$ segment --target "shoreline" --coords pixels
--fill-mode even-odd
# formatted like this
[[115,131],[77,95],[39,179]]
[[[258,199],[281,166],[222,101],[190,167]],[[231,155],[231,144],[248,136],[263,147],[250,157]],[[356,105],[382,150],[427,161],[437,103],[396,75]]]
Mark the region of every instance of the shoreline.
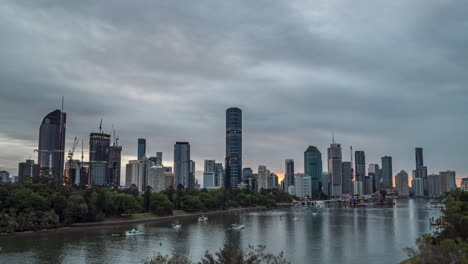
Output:
[[155,218],[142,219],[132,220],[127,220],[95,222],[90,222],[76,223],[69,225],[61,227],[51,229],[47,229],[36,231],[26,231],[10,233],[4,233],[0,234],[0,237],[5,237],[19,235],[19,236],[26,235],[38,235],[57,232],[63,232],[78,231],[91,230],[96,229],[102,227],[123,226],[136,224],[149,223],[155,223],[172,221],[180,219],[184,219],[194,217],[198,217],[204,215],[214,215],[234,213],[241,212],[262,211],[289,207],[293,204],[277,204],[277,208],[268,208],[265,206],[254,207],[236,208],[225,210],[217,211],[213,211],[190,213],[184,212],[184,214],[167,216],[155,216]]

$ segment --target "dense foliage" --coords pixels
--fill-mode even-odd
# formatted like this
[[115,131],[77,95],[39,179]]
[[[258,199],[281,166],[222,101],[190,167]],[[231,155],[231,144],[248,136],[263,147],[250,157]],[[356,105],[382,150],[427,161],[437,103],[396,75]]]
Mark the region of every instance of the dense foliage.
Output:
[[32,183],[0,183],[0,233],[9,232],[47,229],[79,222],[85,222],[102,221],[107,217],[128,215],[141,212],[151,212],[158,216],[172,215],[173,210],[182,210],[192,212],[214,210],[224,210],[234,207],[242,206],[244,207],[261,205],[273,207],[280,202],[290,202],[291,198],[288,194],[278,190],[268,190],[257,193],[247,189],[237,190],[218,189],[214,190],[201,190],[178,188],[170,188],[163,192],[153,193],[149,187],[140,195],[135,185],[127,189],[117,191],[110,188],[81,188],[77,186],[59,186],[52,180],[41,178]]
[[[202,259],[199,263],[202,264],[222,264],[226,263],[239,264],[285,264],[290,263],[284,258],[283,251],[277,255],[270,253],[265,253],[265,246],[256,246],[258,247],[249,246],[244,250],[230,243],[225,243],[222,249],[215,253],[214,255],[207,251]],[[145,264],[190,264],[195,263],[185,257],[177,256],[164,256],[158,253],[152,258],[146,261]]]
[[417,240],[417,249],[408,248],[406,251],[411,258],[405,263],[418,264],[455,263],[468,264],[468,192],[458,191],[454,191],[449,194],[445,203],[446,208],[443,219],[443,230],[439,234],[431,235],[425,235]]

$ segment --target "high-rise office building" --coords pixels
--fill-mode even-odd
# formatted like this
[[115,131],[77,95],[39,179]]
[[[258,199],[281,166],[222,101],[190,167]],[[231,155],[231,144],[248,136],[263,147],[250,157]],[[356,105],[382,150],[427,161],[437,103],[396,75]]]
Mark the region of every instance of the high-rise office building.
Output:
[[270,176],[270,172],[265,165],[260,165],[258,168],[258,188],[259,192],[261,189],[268,189],[268,177]]
[[462,191],[468,191],[468,177],[466,178],[462,178],[461,181],[461,186],[460,186]]
[[455,171],[451,171],[450,170],[446,171],[442,171],[438,174],[440,174],[441,182],[441,191],[444,193],[449,192],[456,189],[456,175]]
[[152,187],[152,191],[155,192],[159,192],[163,191],[167,188],[168,184],[169,183],[166,183],[167,178],[164,171],[164,167],[160,164],[156,164],[152,162],[149,172],[147,185]]
[[383,158],[382,156],[382,188],[392,188],[393,186],[392,161],[392,157],[388,156],[384,156]]
[[428,189],[428,196],[436,196],[441,194],[441,179],[440,175],[436,174],[431,174],[433,175],[428,175],[427,179]]
[[109,165],[110,143],[111,137],[109,134],[99,133],[91,133],[90,136],[89,161],[90,163],[89,184],[93,185],[104,186],[109,185],[109,171],[108,169]]
[[345,161],[347,162],[342,162],[342,193],[345,194],[352,194],[353,192],[353,183],[352,178],[353,180],[352,169],[352,163],[349,161]]
[[270,173],[270,176],[268,178],[268,189],[277,189],[278,187],[278,176],[274,173]]
[[224,187],[224,183],[225,173],[222,163],[216,163],[215,166],[215,186],[220,187]]
[[415,197],[423,197],[424,195],[424,188],[423,179],[421,178],[414,178],[412,181],[412,187],[414,194]]
[[216,186],[215,182],[216,170],[216,164],[215,160],[205,160],[204,164],[203,183],[204,188],[214,187]]
[[156,156],[157,160],[156,165],[162,165],[163,159],[163,153],[161,152],[156,152]]
[[363,181],[364,176],[366,176],[366,168],[365,155],[364,151],[355,151],[355,169],[356,181]]
[[[419,168],[423,166],[424,166],[423,157],[423,148],[417,147],[419,148],[415,148],[415,152],[416,170],[418,171]],[[422,178],[420,174],[416,173],[418,174],[416,175],[418,178]]]
[[321,194],[322,184],[323,186],[322,179],[322,156],[320,152],[317,147],[313,146],[309,146],[304,153],[304,171],[306,177],[311,177],[311,184],[310,188],[311,192],[311,197],[317,197]]
[[188,142],[177,142],[174,146],[174,178],[175,182],[173,183],[176,189],[180,184],[185,188],[189,188],[190,182],[191,160],[190,159],[190,146]]
[[40,126],[39,133],[38,158],[39,170],[40,176],[46,176],[61,181],[63,180],[64,166],[65,144],[66,120],[66,113],[59,110],[55,110],[46,115],[42,121]]
[[195,175],[196,171],[195,170],[195,161],[191,160],[190,161],[189,179],[189,188],[195,188],[195,187],[197,183]]
[[225,175],[225,188],[236,189],[239,183],[241,183],[242,163],[242,110],[234,107],[226,110],[226,157],[225,164],[226,168]]
[[285,162],[285,172],[284,176],[286,185],[286,190],[287,188],[287,186],[294,186],[294,174],[295,176],[294,160],[292,159],[286,159]]
[[328,172],[322,172],[322,183],[323,181],[322,191],[325,195],[329,195],[330,190],[329,185],[329,176]]
[[28,182],[32,182],[31,181],[33,177],[38,177],[39,175],[39,164],[35,164],[33,160],[27,160],[24,162],[20,162],[18,166],[18,181]]
[[142,138],[139,138],[138,141],[138,160],[142,160],[145,156],[146,158],[146,139]]
[[342,157],[341,144],[336,144],[333,139],[333,142],[328,149],[328,167],[330,191],[330,196],[335,197],[340,197],[342,194]]
[[119,188],[118,187],[120,186],[121,168],[121,160],[122,146],[117,145],[116,141],[113,146],[110,146],[109,151],[109,162],[108,166],[109,170],[108,185],[111,186]]
[[[144,192],[149,183],[155,185],[156,179],[149,179],[153,176],[156,176],[155,172],[151,173],[151,169],[154,163],[150,161],[146,157],[141,160],[130,160],[126,167],[126,184],[125,184],[128,189],[131,185],[135,185],[139,192]],[[154,188],[154,186],[150,186]]]
[[399,197],[409,197],[408,174],[406,171],[402,170],[395,176],[395,184],[397,192]]
[[243,168],[242,172],[242,176],[243,180],[245,178],[253,175],[253,170],[250,168]]
[[368,171],[368,175],[372,178],[373,188],[375,191],[379,191],[382,187],[382,178],[380,166],[377,164],[369,164]]
[[302,184],[303,182],[302,178],[304,177],[304,174],[300,173],[296,173],[298,174],[295,174],[295,178],[294,193],[297,197],[304,197],[303,192]]

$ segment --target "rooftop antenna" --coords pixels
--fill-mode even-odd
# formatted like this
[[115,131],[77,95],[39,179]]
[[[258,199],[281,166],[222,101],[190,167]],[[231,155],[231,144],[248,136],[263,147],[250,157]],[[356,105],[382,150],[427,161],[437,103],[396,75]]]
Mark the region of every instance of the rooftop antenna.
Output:
[[351,165],[352,177],[354,180],[354,170],[353,157],[352,146],[351,144],[350,149]]
[[102,119],[101,117],[100,125],[99,126],[99,130],[101,134],[102,132]]
[[82,151],[81,155],[82,153],[81,157],[81,161],[83,164],[84,157],[83,144],[84,140],[82,140]]
[[335,144],[334,132],[334,128],[332,131],[332,143]]

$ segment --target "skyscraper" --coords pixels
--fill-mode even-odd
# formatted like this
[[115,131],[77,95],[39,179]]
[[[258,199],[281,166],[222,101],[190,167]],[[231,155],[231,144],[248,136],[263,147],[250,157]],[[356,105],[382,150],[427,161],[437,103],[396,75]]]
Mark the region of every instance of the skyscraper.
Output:
[[338,197],[342,195],[342,156],[341,145],[334,142],[334,139],[333,142],[328,149],[328,164],[330,196],[334,197]]
[[436,174],[431,174],[433,175],[428,175],[428,194],[429,196],[433,196],[440,195],[441,193],[441,179],[440,175]]
[[402,170],[395,176],[395,184],[397,192],[399,197],[408,197],[409,195],[408,178],[408,174],[406,171]]
[[204,164],[203,183],[204,188],[207,188],[217,186],[215,185],[216,171],[216,164],[215,160],[205,160]]
[[369,164],[368,173],[368,175],[372,178],[373,188],[375,191],[379,191],[382,187],[382,179],[381,170],[378,164]]
[[240,182],[241,184],[242,162],[242,110],[234,107],[226,110],[226,159],[225,163],[226,167],[225,178],[225,188],[235,189]]
[[362,182],[364,177],[366,176],[366,168],[365,155],[364,151],[355,151],[355,171],[356,179],[354,180]]
[[456,175],[455,171],[451,171],[450,170],[446,171],[442,171],[438,174],[440,174],[441,184],[441,191],[444,193],[449,192],[456,189]]
[[258,180],[257,178],[258,185],[258,189],[259,191],[262,189],[268,189],[268,177],[270,176],[270,172],[265,165],[260,165],[258,168]]
[[66,124],[66,113],[59,110],[55,110],[46,115],[42,121],[39,131],[38,159],[39,169],[39,174],[42,176],[47,176],[61,181],[63,179],[64,167],[65,138]]
[[215,186],[224,187],[224,183],[225,173],[222,163],[216,163],[215,166],[216,170],[215,171]]
[[195,172],[195,161],[191,160],[190,159],[189,166],[190,164],[189,171],[189,188],[195,188],[196,183]]
[[34,160],[27,160],[24,162],[20,162],[18,166],[18,181],[30,182],[33,177],[35,177],[39,176],[39,165],[34,163]]
[[316,146],[309,146],[304,153],[304,167],[305,177],[310,177],[310,188],[311,194],[310,192],[311,197],[317,197],[321,194],[322,184],[322,160],[321,153]]
[[139,138],[138,141],[138,160],[142,160],[146,155],[146,139],[142,138]]
[[190,146],[188,142],[177,142],[174,146],[174,187],[177,188],[180,184],[185,188],[189,188],[190,168]]
[[342,193],[345,194],[352,194],[353,192],[353,184],[352,177],[353,179],[352,170],[352,163],[349,161],[345,161],[347,162],[342,162]]
[[118,187],[120,186],[121,166],[121,158],[122,146],[117,145],[117,142],[115,141],[113,146],[110,146],[109,151],[109,171],[110,169],[108,183],[109,186]]
[[[294,160],[292,159],[286,159],[285,162],[285,174],[284,176],[286,180],[286,182],[285,180],[286,186],[294,186]],[[287,190],[287,187],[286,188]]]
[[386,156],[382,157],[382,188],[392,188],[393,186],[392,161],[392,157],[390,156]]
[[419,148],[415,148],[415,154],[416,168],[417,174],[416,172],[416,177],[421,178],[422,178],[419,172],[418,171],[420,167],[424,166],[423,157],[423,148],[417,147]]
[[109,181],[109,173],[108,169],[109,165],[110,143],[111,137],[109,134],[99,133],[90,133],[90,138],[89,145],[90,143],[89,154],[90,167],[89,176],[89,184],[94,185],[103,186],[108,185]]
[[161,152],[156,152],[156,156],[157,160],[156,165],[162,165],[163,159],[163,153]]

